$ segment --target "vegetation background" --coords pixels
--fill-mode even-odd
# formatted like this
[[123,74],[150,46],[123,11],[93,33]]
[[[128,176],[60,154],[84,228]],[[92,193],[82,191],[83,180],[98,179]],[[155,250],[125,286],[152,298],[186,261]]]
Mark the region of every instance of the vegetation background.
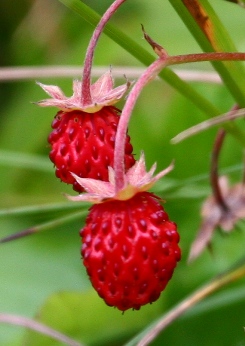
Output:
[[[34,318],[87,345],[130,345],[130,340],[139,332],[145,331],[147,326],[196,289],[233,265],[244,256],[245,235],[243,222],[229,236],[216,231],[212,242],[213,254],[206,251],[193,263],[187,264],[188,253],[201,221],[200,210],[203,201],[211,192],[209,181],[210,155],[217,129],[211,129],[175,145],[169,141],[181,131],[206,119],[207,115],[167,83],[156,80],[146,87],[136,105],[129,129],[136,157],[144,150],[149,168],[156,160],[159,170],[165,167],[174,159],[176,169],[153,188],[166,202],[165,207],[171,219],[178,224],[183,255],[172,279],[158,301],[137,311],[128,311],[123,315],[117,310],[107,307],[92,288],[80,259],[80,245],[79,230],[83,227],[87,206],[67,202],[62,193],[75,194],[70,187],[58,181],[48,157],[49,149],[46,141],[56,109],[41,108],[32,103],[47,97],[34,81],[59,85],[67,95],[71,95],[72,79],[81,77],[85,52],[94,28],[76,13],[55,0],[2,0],[0,4],[0,63],[1,67],[50,66],[81,66],[81,72],[71,77],[44,77],[0,82],[1,115],[0,120],[0,237],[39,225],[44,231],[0,246],[0,312]],[[241,346],[245,344],[245,278],[224,288],[191,309],[167,328],[151,345]],[[172,55],[202,52],[199,46],[169,2],[159,0],[149,1],[135,0],[126,2],[111,19],[112,23],[152,54],[151,47],[142,39],[141,22],[152,38],[160,44]],[[124,67],[126,75],[128,68],[144,68],[143,64],[105,35],[102,35],[95,53],[94,67]],[[239,51],[245,51],[245,10],[235,4],[212,0],[211,4],[228,31]],[[5,346],[34,345],[54,346],[62,343],[36,333],[26,332],[23,328],[2,324],[0,328],[0,344]],[[228,173],[231,181],[236,183],[241,177],[242,148],[234,138],[228,136],[223,147],[220,162],[221,172]],[[228,111],[235,102],[226,87],[221,84],[198,81],[189,83],[223,113]],[[210,63],[197,63],[174,68],[174,70],[197,70],[213,72]],[[94,1],[83,2],[102,15],[112,0]],[[123,73],[120,78],[116,78],[116,85],[123,81]],[[238,120],[238,125],[244,129],[244,121]]]

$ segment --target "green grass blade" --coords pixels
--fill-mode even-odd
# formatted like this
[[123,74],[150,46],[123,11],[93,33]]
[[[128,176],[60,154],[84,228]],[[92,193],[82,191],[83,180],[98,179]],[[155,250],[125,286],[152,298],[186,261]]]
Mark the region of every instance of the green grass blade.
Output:
[[0,165],[7,166],[22,168],[36,170],[44,172],[48,172],[53,173],[53,169],[52,165],[48,159],[48,158],[44,157],[44,156],[28,154],[19,152],[15,152],[7,150],[0,150]]
[[[185,2],[180,0],[169,0],[169,1],[201,47],[206,52],[218,51],[221,52],[233,52],[237,51],[235,46],[229,34],[217,15],[207,0],[196,1],[195,6],[187,0]],[[245,107],[245,73],[243,65],[241,62],[212,62],[213,66],[219,74],[225,84],[236,101],[241,107]]]
[[81,211],[63,216],[40,224],[20,231],[16,233],[12,234],[0,239],[0,244],[1,244],[15,240],[25,237],[30,235],[48,230],[73,221],[80,218],[81,220],[87,214],[87,210],[83,210],[85,211]]
[[65,202],[63,203],[54,203],[37,205],[33,205],[23,206],[11,208],[6,208],[0,209],[0,217],[3,216],[20,216],[38,214],[52,212],[62,212],[64,211],[80,209],[80,210],[87,209],[89,208],[90,204],[88,203],[83,202],[79,203]]

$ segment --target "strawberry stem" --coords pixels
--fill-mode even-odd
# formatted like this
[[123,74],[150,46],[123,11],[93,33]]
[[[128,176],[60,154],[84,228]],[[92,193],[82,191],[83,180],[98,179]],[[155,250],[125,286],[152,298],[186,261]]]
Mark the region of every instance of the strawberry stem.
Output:
[[82,81],[81,98],[81,100],[84,105],[88,105],[92,103],[91,90],[90,91],[91,80],[92,60],[93,62],[94,51],[97,44],[99,38],[105,26],[112,16],[114,14],[121,4],[125,2],[127,0],[117,0],[113,2],[113,3],[102,16],[100,21],[94,31],[91,39],[88,46],[85,58],[84,65]]
[[209,53],[204,53],[190,54],[173,56],[169,57],[169,60],[168,65],[173,65],[187,63],[195,62],[212,61],[244,61],[245,59],[245,53],[237,52],[211,52]]
[[115,186],[117,192],[123,188],[125,183],[125,175],[124,158],[126,135],[131,114],[137,99],[141,92],[148,82],[155,78],[160,71],[167,66],[192,62],[213,61],[245,60],[245,53],[224,53],[226,52],[219,53],[215,52],[209,53],[203,53],[182,55],[172,56],[168,56],[167,52],[146,33],[143,26],[142,27],[144,37],[151,46],[159,58],[149,66],[137,81],[130,93],[121,114],[116,136],[114,156]]
[[126,136],[128,126],[132,111],[137,100],[142,90],[150,81],[154,79],[157,75],[168,63],[168,59],[167,55],[162,55],[146,69],[137,81],[129,94],[126,102],[121,114],[120,119],[117,130],[115,145],[114,158],[115,181],[116,191],[121,190],[124,186],[125,183],[124,178],[125,174],[124,159],[125,146]]

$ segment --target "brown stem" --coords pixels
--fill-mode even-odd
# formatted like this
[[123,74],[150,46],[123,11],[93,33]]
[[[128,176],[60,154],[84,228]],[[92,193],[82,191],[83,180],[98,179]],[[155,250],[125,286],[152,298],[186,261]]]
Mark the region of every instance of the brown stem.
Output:
[[245,150],[243,150],[243,167],[242,178],[242,182],[241,187],[242,185],[241,192],[241,196],[244,192],[245,188]]
[[223,129],[219,129],[216,137],[213,149],[211,160],[211,164],[210,179],[214,197],[215,197],[216,201],[223,210],[228,211],[229,208],[225,202],[223,198],[219,184],[218,167],[218,160],[220,152],[221,149],[223,144],[226,133],[227,132]]
[[[213,192],[216,201],[219,205],[224,211],[228,211],[230,209],[229,208],[224,199],[221,191],[219,183],[218,168],[218,161],[220,153],[220,151],[222,147],[226,133],[227,132],[223,129],[219,129],[215,140],[211,159],[211,161],[210,180]],[[239,105],[236,105],[232,107],[231,112],[235,111],[239,109]]]

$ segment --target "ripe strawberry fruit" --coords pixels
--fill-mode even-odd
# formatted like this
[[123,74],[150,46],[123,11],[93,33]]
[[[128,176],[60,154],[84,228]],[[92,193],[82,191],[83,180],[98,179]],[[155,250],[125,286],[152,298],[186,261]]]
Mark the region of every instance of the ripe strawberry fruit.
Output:
[[[39,83],[40,87],[52,98],[39,101],[37,104],[44,107],[54,106],[60,109],[55,118],[52,124],[53,132],[48,136],[48,141],[51,145],[50,159],[54,164],[56,168],[56,176],[66,183],[73,184],[73,189],[79,192],[84,192],[83,187],[76,182],[71,172],[81,178],[87,178],[104,181],[108,181],[108,166],[113,166],[115,137],[119,120],[120,112],[114,105],[121,99],[130,86],[129,82],[115,88],[113,86],[113,81],[110,70],[97,80],[94,84],[90,85],[91,103],[87,103],[82,92],[82,82],[77,80],[73,81],[73,95],[70,97],[66,97],[60,88],[54,85],[46,85]],[[125,170],[127,171],[135,162],[132,152],[133,149],[130,143],[130,138],[127,136],[125,147]],[[88,94],[87,89],[84,94]]]
[[182,256],[178,245],[179,237],[175,223],[170,221],[160,202],[158,197],[151,193],[143,191],[136,194],[128,200],[113,200],[92,206],[86,221],[86,225],[80,232],[83,244],[81,251],[86,269],[94,288],[109,306],[113,306],[123,311],[132,308],[138,310],[143,305],[154,302],[158,298],[172,276],[175,266]]
[[[113,166],[114,156],[114,148],[117,126],[119,121],[120,111],[113,106],[105,106],[100,110],[92,114],[77,110],[69,112],[62,111],[58,112],[52,124],[53,130],[49,136],[48,141],[52,147],[49,156],[56,168],[56,176],[64,182],[68,184],[73,184],[73,190],[80,192],[85,191],[77,182],[71,174],[71,172],[80,177],[87,178],[92,178],[97,180],[108,181],[108,166]],[[125,166],[126,172],[136,162],[132,154],[133,147],[130,143],[130,136],[127,137],[125,148]]]

